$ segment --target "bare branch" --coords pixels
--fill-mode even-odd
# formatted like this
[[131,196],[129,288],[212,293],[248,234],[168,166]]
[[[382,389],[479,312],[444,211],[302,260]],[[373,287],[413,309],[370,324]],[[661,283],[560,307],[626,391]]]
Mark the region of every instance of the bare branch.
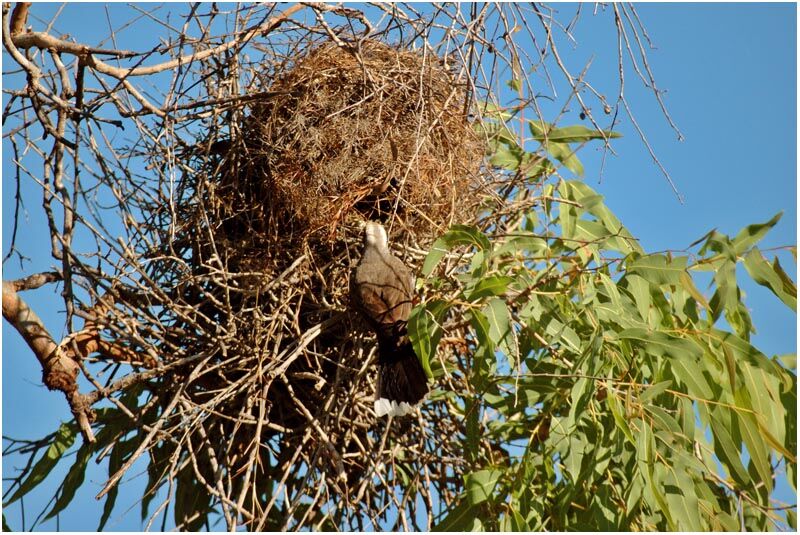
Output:
[[20,279],[3,283],[8,285],[15,291],[33,290],[39,288],[44,285],[49,283],[61,281],[64,278],[57,272],[46,272],[36,274]]
[[27,20],[29,10],[31,3],[29,2],[18,2],[15,7],[12,13],[10,27],[10,32],[12,36],[19,34],[24,30]]
[[12,36],[12,40],[16,48],[21,49],[37,48],[44,49],[52,49],[87,58],[87,65],[101,73],[109,75],[121,80],[129,77],[146,76],[169,70],[203,60],[211,56],[220,54],[250,40],[257,35],[266,35],[277,27],[298,11],[306,7],[301,4],[296,4],[287,8],[284,12],[260,25],[243,31],[234,39],[216,47],[155,65],[130,69],[118,68],[93,57],[94,54],[113,55],[121,58],[132,57],[139,54],[126,51],[120,51],[105,49],[96,49],[83,45],[54,38],[47,34],[32,32]]
[[15,283],[3,281],[2,309],[4,318],[19,332],[39,361],[43,371],[43,383],[51,390],[58,390],[64,393],[87,441],[94,442],[94,437],[90,425],[93,420],[91,410],[79,394],[76,381],[79,371],[78,365],[51,337],[40,318],[18,295]]

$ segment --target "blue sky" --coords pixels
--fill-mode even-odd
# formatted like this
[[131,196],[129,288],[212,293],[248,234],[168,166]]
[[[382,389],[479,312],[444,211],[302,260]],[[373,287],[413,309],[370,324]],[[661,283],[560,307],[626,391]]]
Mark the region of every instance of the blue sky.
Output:
[[[659,159],[668,170],[685,201],[681,205],[626,118],[615,128],[625,135],[613,144],[617,155],[608,157],[600,178],[600,150],[589,145],[579,154],[586,168],[585,182],[606,196],[606,203],[648,250],[682,249],[713,228],[732,235],[747,224],[765,221],[781,210],[784,218],[765,240],[761,249],[797,243],[796,12],[795,4],[641,4],[636,7],[657,49],[649,51],[649,60],[660,87],[667,90],[664,101],[686,140],[680,143],[665,121],[651,93],[628,72],[626,94]],[[60,422],[70,417],[63,396],[42,387],[40,367],[14,330],[3,324],[3,435],[33,439],[55,430]],[[613,101],[617,85],[616,50],[613,16],[608,12],[592,16],[593,5],[587,5],[574,33],[578,45],[562,47],[563,59],[572,70],[579,70],[594,57],[588,77],[596,88]],[[796,352],[796,317],[765,289],[755,285],[742,272],[743,289],[758,332],[753,339],[768,355]],[[105,463],[90,465],[87,482],[57,524],[53,521],[42,524],[42,529],[94,530],[103,508],[93,497],[107,478]],[[106,34],[104,10],[99,6],[68,5],[56,25],[56,33],[69,33],[79,40],[95,44]],[[141,530],[137,500],[147,476],[134,469],[129,474],[107,529]],[[55,286],[24,294],[26,299],[58,336],[63,330],[62,301]],[[39,198],[31,193],[26,204],[31,216],[24,230],[26,243],[37,244],[46,233],[39,216]],[[3,180],[3,253],[8,249],[13,211],[12,179]],[[11,279],[49,268],[53,261],[40,255],[21,270],[15,260],[4,265],[3,279]],[[26,499],[27,516],[42,509],[59,481],[52,477]],[[154,30],[123,33],[128,47],[138,50],[152,49],[158,37]],[[4,512],[13,529],[21,528],[19,508],[16,504]],[[796,266],[790,254],[783,253],[780,261],[796,279]],[[3,172],[8,177],[12,168],[7,144],[3,143]],[[575,6],[564,4],[556,6],[562,20],[570,20]],[[12,472],[20,459],[3,457],[4,478]],[[581,123],[576,107],[561,120],[565,124]],[[793,504],[797,499],[784,483],[779,497]],[[128,18],[130,9],[120,4],[108,8],[113,18],[123,10]],[[55,12],[55,6],[34,5],[33,13]],[[184,5],[172,8],[183,13]]]

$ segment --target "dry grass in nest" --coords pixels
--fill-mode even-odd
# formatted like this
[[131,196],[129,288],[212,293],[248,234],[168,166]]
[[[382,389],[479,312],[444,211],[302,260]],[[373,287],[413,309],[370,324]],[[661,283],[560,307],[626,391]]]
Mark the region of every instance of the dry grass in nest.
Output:
[[[474,205],[475,176],[484,150],[465,115],[465,83],[456,79],[439,58],[419,52],[397,49],[375,41],[364,41],[356,51],[328,43],[318,46],[272,82],[267,89],[277,95],[255,104],[232,148],[240,162],[223,180],[239,198],[239,205],[251,205],[265,226],[254,230],[258,233],[269,233],[270,229],[282,229],[284,236],[273,236],[285,251],[286,234],[291,234],[294,249],[303,242],[333,242],[341,224],[360,219],[390,221],[403,233],[412,233],[415,241],[426,241],[469,213]],[[264,246],[276,242],[271,237]]]

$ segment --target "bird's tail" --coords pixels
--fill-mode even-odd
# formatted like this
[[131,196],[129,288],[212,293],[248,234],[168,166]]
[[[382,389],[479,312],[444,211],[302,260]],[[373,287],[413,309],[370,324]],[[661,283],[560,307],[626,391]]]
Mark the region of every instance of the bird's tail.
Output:
[[379,338],[379,360],[375,410],[377,416],[402,416],[412,412],[414,407],[425,397],[429,390],[427,382],[427,377],[418,359],[408,338],[404,336],[398,344],[396,337]]

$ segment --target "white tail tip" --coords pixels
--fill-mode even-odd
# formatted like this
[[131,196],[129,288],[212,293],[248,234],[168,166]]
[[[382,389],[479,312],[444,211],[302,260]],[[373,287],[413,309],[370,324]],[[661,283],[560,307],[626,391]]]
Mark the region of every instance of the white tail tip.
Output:
[[377,416],[381,417],[386,415],[391,416],[404,416],[413,412],[415,407],[415,406],[410,405],[406,402],[400,402],[399,404],[395,401],[391,401],[385,398],[381,398],[374,401],[374,409]]

